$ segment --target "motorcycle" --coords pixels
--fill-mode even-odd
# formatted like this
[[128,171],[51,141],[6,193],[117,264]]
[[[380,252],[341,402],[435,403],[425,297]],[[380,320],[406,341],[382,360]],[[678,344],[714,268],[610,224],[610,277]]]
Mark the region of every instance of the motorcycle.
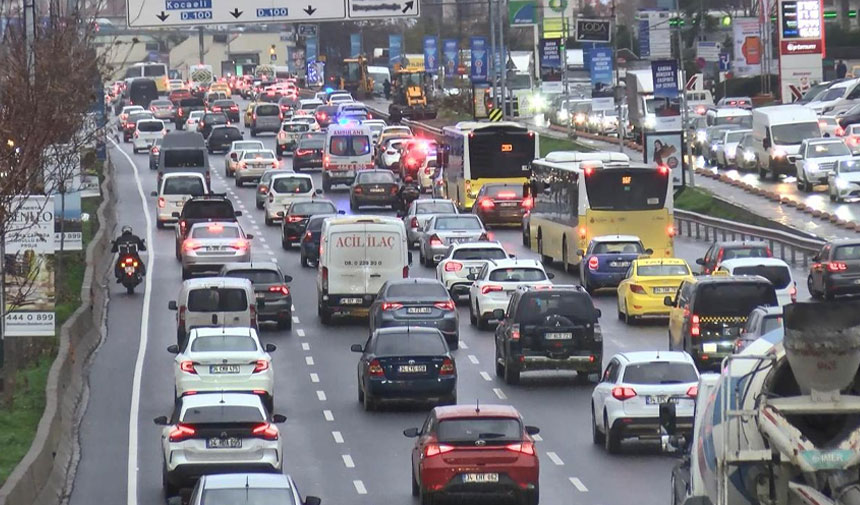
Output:
[[143,275],[141,261],[137,253],[137,247],[122,246],[119,257],[117,261],[117,268],[115,268],[115,274],[119,283],[123,285],[126,289],[128,294],[134,294],[135,288],[143,281]]
[[406,184],[401,187],[398,202],[399,210],[406,212],[413,201],[419,198],[421,193],[421,189],[418,185],[411,182],[411,178],[407,178]]

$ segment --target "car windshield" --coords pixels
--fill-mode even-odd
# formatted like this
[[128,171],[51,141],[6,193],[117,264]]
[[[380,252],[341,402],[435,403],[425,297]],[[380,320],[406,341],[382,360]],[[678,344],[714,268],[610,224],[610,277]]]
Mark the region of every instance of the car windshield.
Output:
[[335,156],[362,156],[370,153],[370,138],[366,135],[333,135],[330,140],[329,153]]
[[218,405],[194,407],[186,409],[180,421],[186,424],[218,424],[249,423],[257,423],[266,421],[261,410],[252,406],[231,405],[227,404],[225,405]]
[[451,259],[462,260],[495,260],[506,259],[508,256],[504,249],[500,248],[462,248],[454,251]]
[[394,175],[391,172],[385,171],[379,172],[359,172],[356,183],[359,184],[384,184],[395,183]]
[[851,152],[843,142],[839,141],[838,142],[816,143],[808,145],[807,150],[807,157],[812,158],[838,156],[850,156]]
[[218,100],[214,102],[213,101],[213,106],[221,107],[222,108],[229,108],[232,106],[236,105],[233,101],[229,100]]
[[719,116],[715,117],[714,122],[715,125],[734,125],[739,127],[748,128],[752,127],[752,119],[751,115],[748,114],[744,115],[737,115]]
[[637,275],[645,277],[654,276],[683,276],[691,274],[689,267],[686,265],[639,265],[637,268]]
[[419,332],[401,333],[381,333],[377,335],[372,351],[377,356],[429,355],[439,355],[446,354],[448,350],[443,338],[438,334],[434,332]]
[[756,265],[752,266],[741,266],[734,268],[733,275],[757,275],[768,279],[776,289],[785,289],[792,280],[790,271],[787,266],[779,265]]
[[257,488],[251,487],[247,488],[243,488],[227,489],[223,488],[207,489],[203,491],[202,498],[200,503],[204,505],[270,505],[274,504],[283,505],[296,505],[293,494],[289,489],[279,488]]
[[254,339],[249,336],[241,335],[229,335],[223,335],[199,337],[192,340],[190,350],[194,352],[253,352],[258,350]]
[[236,151],[245,150],[259,149],[263,149],[264,147],[262,143],[257,141],[247,141],[245,142],[234,142],[233,145],[232,150]]
[[457,230],[481,230],[483,229],[480,222],[476,216],[453,216],[451,217],[445,217],[437,218],[435,221],[434,229],[442,231]]
[[723,126],[725,127],[711,128],[707,129],[707,136],[709,140],[714,141],[721,141],[723,136],[727,130],[738,129],[732,126]]
[[181,195],[202,196],[205,192],[205,188],[204,181],[198,177],[169,177],[164,180],[164,184],[162,190],[162,195]]
[[289,214],[298,215],[329,214],[334,214],[337,210],[333,203],[324,201],[322,202],[297,202],[292,205],[289,210]]
[[821,93],[821,95],[816,97],[812,102],[822,102],[836,100],[842,98],[842,97],[848,88],[846,87],[836,87],[828,89],[826,92]]
[[280,113],[280,108],[276,105],[260,105],[256,107],[255,114],[258,116],[278,116]]
[[860,162],[853,160],[840,160],[838,167],[838,173],[849,173],[860,172]]
[[772,257],[771,252],[767,246],[760,246],[731,247],[723,249],[721,259],[724,260],[739,258],[759,258]]
[[324,222],[327,217],[333,217],[335,214],[331,214],[324,217],[320,216],[317,220],[316,216],[311,218],[308,223],[307,227],[307,231],[317,232],[321,231],[322,226]]
[[518,441],[522,440],[523,429],[520,420],[513,418],[499,418],[482,417],[476,418],[443,419],[439,422],[436,435],[439,443],[473,445],[480,440],[488,444]]
[[602,242],[596,243],[592,251],[592,254],[640,254],[644,252],[641,242],[626,242],[620,241],[618,242]]
[[216,114],[208,114],[203,117],[202,121],[208,124],[225,124],[229,121],[226,115],[222,113]]
[[186,218],[197,219],[235,219],[235,213],[232,207],[229,203],[220,201],[193,201],[189,206],[188,202],[183,208],[182,216]]
[[695,312],[702,315],[711,316],[730,316],[747,317],[756,306],[778,306],[773,286],[768,282],[719,282],[702,286],[696,300]]
[[238,227],[232,226],[226,226],[215,223],[194,227],[191,232],[191,237],[199,239],[215,239],[238,238],[240,237],[240,232]]
[[820,128],[817,121],[812,122],[807,122],[786,124],[776,125],[771,127],[771,132],[773,139],[773,144],[778,145],[800,145],[805,139],[812,138],[817,138],[821,136]]
[[596,321],[593,303],[588,294],[568,291],[548,291],[532,292],[524,295],[518,306],[516,320],[521,324],[540,324],[549,316],[561,316],[569,319],[575,323],[590,323]]
[[168,100],[155,100],[150,103],[151,106],[156,107],[168,107],[172,105],[172,102]]
[[194,312],[238,312],[248,310],[248,302],[245,290],[237,288],[202,288],[189,291],[188,304],[188,310]]
[[625,367],[624,376],[622,380],[624,384],[656,385],[663,384],[677,384],[698,382],[698,376],[695,366],[688,363],[666,362],[657,361],[657,362],[630,364]]
[[420,202],[416,203],[415,214],[431,214],[454,213],[455,209],[453,202],[449,201],[434,201],[432,202]]
[[290,133],[300,133],[308,131],[310,128],[309,124],[301,122],[294,122],[290,123],[286,123],[282,125],[282,131]]
[[409,282],[389,285],[385,295],[387,299],[425,299],[448,300],[448,291],[440,284],[426,282],[420,283]]
[[512,267],[508,268],[502,268],[493,270],[489,276],[489,281],[502,282],[526,282],[543,281],[547,279],[545,272],[537,268],[517,267]]
[[323,148],[324,144],[324,140],[308,139],[303,139],[299,141],[298,147],[305,149],[314,149],[318,150]]
[[273,179],[272,184],[272,189],[278,193],[306,193],[312,191],[312,183],[310,178],[302,177],[278,177]]
[[834,260],[860,260],[860,245],[848,245],[846,246],[840,246],[835,249],[833,255]]
[[251,161],[258,160],[275,161],[275,155],[270,151],[244,151],[242,160],[249,160]]
[[241,278],[248,279],[253,284],[278,284],[283,282],[283,278],[276,270],[270,270],[258,269],[256,270],[231,270],[225,273],[225,277],[234,278]]
[[726,134],[725,141],[727,143],[736,143],[740,141],[747,132],[745,131],[731,131]]

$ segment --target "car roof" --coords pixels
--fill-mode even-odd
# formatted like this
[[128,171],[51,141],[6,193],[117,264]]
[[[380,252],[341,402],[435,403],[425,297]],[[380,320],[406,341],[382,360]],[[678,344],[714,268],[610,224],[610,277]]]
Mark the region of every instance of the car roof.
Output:
[[596,236],[591,239],[591,241],[596,243],[605,242],[640,242],[641,244],[641,240],[638,236],[628,235],[604,235],[602,236]]
[[292,172],[284,172],[283,170],[273,169],[283,173],[279,173],[273,174],[272,179],[283,178],[296,178],[313,179],[309,174],[305,174]]
[[560,291],[569,292],[576,292],[587,293],[581,285],[567,284],[554,284],[550,286],[519,286],[518,289],[526,293],[531,293],[556,292]]
[[225,228],[230,227],[236,228],[240,228],[239,222],[233,221],[206,221],[204,222],[196,222],[192,224],[191,229],[194,229],[213,226],[221,226]]
[[409,333],[420,334],[433,334],[442,336],[441,331],[436,328],[423,326],[391,326],[393,327],[378,328],[373,333],[374,335],[389,334],[400,334],[404,333],[411,334]]
[[647,265],[649,266],[654,265],[681,265],[688,266],[687,262],[680,258],[639,258],[633,261],[640,265]]
[[678,362],[695,364],[689,354],[683,351],[662,351],[642,351],[624,352],[616,354],[616,356],[623,359],[627,364],[642,363],[658,361]]
[[751,282],[771,284],[766,278],[755,275],[706,275],[704,276],[697,276],[689,281],[699,285],[723,283],[747,283]]
[[452,206],[454,205],[452,201],[444,198],[420,198],[414,201],[416,204],[427,203],[438,203],[442,202],[451,204]]
[[492,269],[499,269],[515,267],[534,267],[543,269],[542,264],[537,260],[529,258],[507,258],[509,259],[493,260],[488,260]]
[[735,258],[724,260],[720,263],[721,267],[725,267],[729,269],[733,269],[737,267],[752,266],[783,266],[787,268],[790,268],[786,262],[778,258],[774,258],[770,257],[764,258],[750,257],[752,258]]
[[245,488],[247,484],[250,489],[292,489],[292,480],[290,476],[279,473],[227,473],[225,474],[213,474],[204,476],[204,489],[224,489]]
[[222,267],[222,271],[229,272],[227,271],[248,270],[267,270],[280,271],[279,266],[276,262],[264,261],[252,261],[250,262],[241,262],[227,263]]
[[214,393],[200,393],[193,395],[182,396],[183,407],[186,409],[198,407],[218,406],[224,404],[234,406],[243,406],[258,407],[262,405],[260,398],[257,394],[249,393],[212,392]]
[[200,277],[183,281],[183,288],[187,290],[216,287],[231,287],[252,288],[252,284],[248,279],[240,278],[218,277]]
[[725,242],[716,242],[717,248],[731,248],[754,247],[767,247],[767,243],[760,241],[729,241]]
[[504,246],[498,241],[471,241],[469,242],[460,242],[452,245],[452,251],[468,248],[469,249],[498,249],[500,248],[504,250]]
[[254,337],[258,337],[255,329],[248,327],[198,327],[191,330],[191,335],[195,335],[199,337],[219,336],[226,335],[236,335]]
[[399,279],[388,281],[388,286],[397,285],[416,285],[420,284],[431,285],[429,284],[442,286],[442,282],[434,278],[427,278],[415,277],[413,278]]
[[204,180],[205,181],[204,175],[200,172],[168,172],[163,174],[162,179],[163,180],[180,177],[192,177]]
[[815,144],[836,143],[844,143],[844,140],[838,138],[824,137],[817,138],[813,138],[805,139],[808,144]]
[[784,312],[784,308],[780,306],[759,306],[752,310],[762,312],[767,316],[776,315],[782,316]]
[[520,413],[511,405],[483,404],[462,404],[456,405],[435,407],[434,409],[437,419],[441,420],[461,418],[482,417],[503,417],[521,419]]
[[838,239],[832,241],[828,243],[828,245],[835,246],[840,246],[851,245],[860,246],[860,240],[856,239]]

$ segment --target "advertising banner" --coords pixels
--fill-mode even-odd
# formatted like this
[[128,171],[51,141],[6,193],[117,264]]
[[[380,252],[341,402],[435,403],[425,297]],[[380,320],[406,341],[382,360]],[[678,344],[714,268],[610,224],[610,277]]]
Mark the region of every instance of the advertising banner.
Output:
[[56,251],[79,251],[83,249],[82,240],[82,213],[81,202],[82,192],[78,191],[67,193],[54,195],[54,242]]
[[640,51],[640,56],[642,59],[646,59],[650,58],[650,43],[649,22],[647,18],[645,19],[640,18],[638,21],[638,39]]
[[682,134],[679,130],[674,132],[645,132],[644,158],[644,162],[648,164],[659,165],[665,165],[669,167],[671,171],[674,186],[677,187],[683,185],[685,175],[682,160]]
[[761,63],[763,52],[761,41],[761,25],[758,18],[733,18],[734,59],[732,65],[733,73],[735,77],[748,77],[760,75],[761,71]]
[[510,0],[508,4],[509,22],[511,26],[516,26],[531,25],[536,23],[537,8],[536,4],[536,0]]
[[655,130],[660,131],[681,130],[681,111],[679,93],[678,67],[676,60],[656,60],[651,62],[654,94],[655,99],[662,99],[655,109]]
[[611,21],[602,19],[582,19],[580,18],[576,20],[575,29],[575,40],[579,42],[586,42],[607,43],[611,42]]
[[46,148],[43,159],[43,174],[45,194],[54,196],[55,234],[54,240],[58,251],[62,243],[63,251],[78,251],[83,249],[82,238],[81,205],[82,192],[84,188],[84,178],[80,154],[76,147],[71,144],[55,144]]
[[394,64],[399,63],[402,55],[402,35],[389,35],[389,66],[393,67]]
[[433,74],[438,73],[438,45],[436,37],[430,36],[425,36],[423,45],[424,49],[424,58],[425,72]]
[[825,55],[823,11],[819,0],[780,0],[778,6],[779,24],[779,58],[781,99],[783,103],[791,103],[800,99],[809,87],[823,80],[823,68],[821,62]]
[[473,82],[486,82],[488,79],[488,58],[487,41],[485,37],[470,37],[471,61],[471,66],[470,77]]
[[357,33],[350,34],[350,57],[356,57],[360,55],[362,51],[362,43],[361,34]]
[[17,199],[12,205],[15,210],[5,241],[5,255],[3,259],[3,266],[5,273],[5,337],[55,336],[54,233],[54,204],[51,197],[41,196],[30,196]]
[[668,59],[672,57],[672,34],[670,26],[671,13],[667,11],[644,11],[640,13],[640,19],[645,18],[648,24],[648,51],[650,59]]
[[541,87],[543,93],[563,93],[562,72],[562,39],[558,38],[541,38],[539,42],[540,69]]
[[606,110],[614,108],[613,70],[612,49],[608,47],[594,47],[589,52],[589,61],[592,90],[592,110]]
[[456,75],[459,67],[459,54],[458,41],[455,39],[443,39],[442,44],[444,62],[445,76],[449,78]]
[[305,40],[305,55],[307,63],[312,63],[317,60],[318,52],[318,41],[317,37],[307,37]]

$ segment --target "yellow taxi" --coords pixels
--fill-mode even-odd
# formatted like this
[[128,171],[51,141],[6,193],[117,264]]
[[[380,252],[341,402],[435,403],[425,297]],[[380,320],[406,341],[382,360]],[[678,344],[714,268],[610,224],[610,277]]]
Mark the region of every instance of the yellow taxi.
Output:
[[677,258],[640,258],[633,261],[626,275],[617,288],[617,297],[618,317],[628,324],[641,316],[668,316],[670,308],[663,303],[666,296],[673,297],[682,281],[692,279],[693,274],[689,265],[685,260]]
[[232,94],[232,91],[228,83],[224,82],[216,82],[211,85],[208,92],[222,92],[226,94],[227,98],[231,98]]
[[252,101],[248,105],[244,113],[244,125],[246,128],[250,128],[252,121],[253,115],[257,102]]

